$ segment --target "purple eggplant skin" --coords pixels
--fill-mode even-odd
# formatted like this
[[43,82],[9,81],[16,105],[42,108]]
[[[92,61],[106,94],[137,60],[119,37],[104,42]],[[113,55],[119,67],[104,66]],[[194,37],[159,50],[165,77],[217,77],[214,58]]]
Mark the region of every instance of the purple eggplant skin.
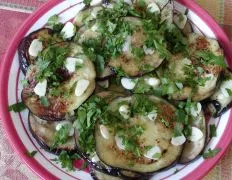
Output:
[[[52,148],[50,147],[40,138],[38,136],[33,129],[31,123],[31,119],[29,118],[33,118],[34,114],[33,116],[31,112],[29,112],[28,117],[28,124],[29,130],[31,133],[33,137],[40,146],[43,149],[48,152],[53,154],[58,155],[63,151],[66,151],[70,153],[71,154],[77,153],[76,152],[76,148],[73,149],[69,149],[65,148],[67,149]],[[76,147],[76,143],[75,146]],[[75,134],[74,135],[75,137]]]
[[33,59],[30,56],[28,51],[31,43],[34,39],[36,39],[40,38],[41,35],[52,36],[53,32],[52,29],[46,28],[41,28],[43,29],[39,29],[31,33],[22,39],[18,47],[19,62],[21,70],[25,75],[27,70],[29,66],[29,65],[33,63]]

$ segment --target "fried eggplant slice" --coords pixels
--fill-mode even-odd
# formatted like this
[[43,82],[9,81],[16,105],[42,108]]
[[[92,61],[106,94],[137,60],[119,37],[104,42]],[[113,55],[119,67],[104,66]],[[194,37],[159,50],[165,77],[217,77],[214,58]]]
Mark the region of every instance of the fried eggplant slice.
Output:
[[[195,118],[191,124],[192,127],[194,127],[194,131],[193,129],[192,132],[193,134],[194,132],[197,137],[197,135],[201,134],[202,137],[195,141],[193,141],[187,140],[187,141],[184,145],[183,150],[181,154],[180,161],[178,162],[185,164],[183,163],[187,163],[195,159],[200,155],[203,150],[205,146],[206,138],[206,130],[207,128],[203,112],[202,110],[199,115]],[[196,134],[196,130],[199,134]],[[203,133],[199,133],[200,131]],[[197,130],[196,129],[197,127]]]
[[33,40],[38,39],[42,42],[43,49],[44,47],[45,49],[49,42],[50,43],[56,43],[61,41],[59,38],[53,37],[53,32],[51,29],[47,28],[42,28],[31,33],[22,39],[20,43],[18,48],[19,60],[20,68],[25,75],[30,64],[34,64],[36,57],[31,56],[29,53],[29,49],[31,44]]
[[[62,76],[62,80],[58,86],[50,88],[49,83],[49,78],[47,81],[47,88],[45,89],[46,93],[45,97],[47,101],[46,105],[43,105],[41,101],[41,97],[35,93],[35,88],[38,83],[35,78],[37,74],[39,69],[37,65],[31,65],[30,69],[27,73],[26,78],[29,82],[29,86],[25,87],[22,92],[22,99],[24,103],[29,109],[31,112],[40,118],[52,121],[60,120],[64,120],[66,113],[72,112],[80,106],[93,92],[95,88],[95,79],[96,75],[94,66],[92,62],[85,55],[81,54],[82,55],[78,55],[78,59],[81,59],[82,61],[81,67],[77,68],[71,74],[64,66],[57,70],[59,76]],[[61,47],[68,46],[71,51],[68,55],[68,57],[74,57],[81,52],[82,52],[82,48],[78,45],[66,43],[65,45],[63,43]]]
[[232,93],[232,75],[231,70],[228,69],[224,71],[221,78],[220,83],[218,87],[214,93],[209,99],[209,101],[207,101],[207,108],[211,114],[215,117],[219,117],[231,107],[232,96],[231,91]]
[[[141,20],[138,18],[130,17],[126,17],[125,20],[127,22],[135,29],[132,35],[127,36],[125,40],[125,42],[122,49],[122,54],[116,57],[112,58],[109,62],[109,66],[110,66],[117,70],[117,69],[121,69],[127,76],[140,76],[144,74],[152,71],[158,67],[163,61],[164,59],[160,57],[158,53],[154,50],[151,49],[151,51],[143,45],[145,44],[146,38],[145,32],[144,32]],[[140,56],[139,54],[144,54]]]
[[[169,118],[175,114],[175,108],[163,100],[150,95],[149,99],[152,104],[150,109],[154,116],[150,112],[148,115],[136,114],[132,117],[128,117],[129,113],[125,110],[132,104],[136,103],[135,96],[130,97],[122,98],[118,98],[112,101],[109,106],[111,112],[116,116],[120,116],[122,121],[122,122],[118,124],[121,130],[117,130],[110,125],[97,124],[96,127],[95,137],[96,141],[96,152],[101,161],[112,168],[117,168],[132,171],[139,173],[153,173],[174,163],[178,158],[182,150],[182,145],[176,146],[172,145],[171,141],[173,134],[173,130],[174,122]],[[130,151],[128,146],[125,144],[130,143],[121,132],[124,132],[123,129],[132,129],[136,127],[144,129],[136,142],[141,149],[139,153]],[[143,99],[147,104],[147,99]],[[139,151],[138,147],[134,149]],[[109,131],[106,133],[106,128]],[[121,106],[128,106],[124,107]]]
[[69,136],[65,142],[56,146],[55,143],[55,138],[57,130],[56,129],[59,125],[60,124],[71,124],[71,121],[66,120],[59,122],[51,122],[44,120],[41,119],[37,117],[31,113],[29,113],[28,121],[30,132],[31,132],[33,136],[43,149],[49,152],[51,152],[57,154],[63,150],[68,151],[74,151],[76,148],[76,144],[74,136],[74,134],[69,134],[72,136]]

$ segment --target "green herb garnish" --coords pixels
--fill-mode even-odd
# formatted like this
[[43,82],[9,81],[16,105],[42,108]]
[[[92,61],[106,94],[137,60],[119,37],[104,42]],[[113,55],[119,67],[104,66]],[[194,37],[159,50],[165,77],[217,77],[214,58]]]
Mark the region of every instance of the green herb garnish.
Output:
[[18,103],[10,105],[8,108],[9,111],[20,112],[24,110],[25,108],[26,110],[26,107],[23,102],[18,102]]
[[206,159],[212,158],[213,157],[217,155],[221,150],[220,148],[215,148],[217,149],[212,149],[214,150],[210,149],[206,152],[203,154],[203,158]]
[[196,51],[196,56],[200,58],[201,58],[203,64],[207,64],[205,65],[209,64],[221,66],[222,68],[226,68],[227,65],[226,64],[224,60],[224,58],[221,54],[221,56],[217,56],[211,52],[209,51],[198,51],[197,53]]
[[66,168],[67,170],[72,171],[74,170],[73,163],[74,160],[76,160],[80,159],[79,155],[75,153],[76,154],[72,154],[72,155],[68,153],[69,152],[63,150],[60,154],[58,158],[57,160],[57,158],[53,159],[50,159],[53,161],[62,163],[61,164],[62,168]]
[[210,127],[210,135],[211,139],[212,137],[216,137],[217,135],[216,128],[215,124],[211,124]]
[[28,152],[24,153],[29,157],[34,157],[36,155],[37,151],[33,150],[35,151]]
[[41,98],[40,96],[40,102],[42,106],[47,107],[50,105],[48,100],[46,96],[42,96]]

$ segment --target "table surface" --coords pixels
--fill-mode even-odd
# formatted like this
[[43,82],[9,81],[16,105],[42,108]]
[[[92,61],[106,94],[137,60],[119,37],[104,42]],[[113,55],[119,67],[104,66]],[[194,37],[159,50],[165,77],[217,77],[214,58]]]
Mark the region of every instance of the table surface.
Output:
[[[14,34],[16,29],[22,24],[29,15],[32,12],[47,0],[0,0],[0,59],[1,60],[4,55],[6,48]],[[8,142],[0,122],[0,174],[1,180],[25,180],[29,179],[34,180],[39,179],[19,158],[16,154],[12,149]],[[221,25],[232,41],[232,0],[196,0],[199,4],[207,10]],[[215,168],[211,170],[204,180],[232,180],[232,146],[230,146],[227,152],[222,160],[218,164]]]

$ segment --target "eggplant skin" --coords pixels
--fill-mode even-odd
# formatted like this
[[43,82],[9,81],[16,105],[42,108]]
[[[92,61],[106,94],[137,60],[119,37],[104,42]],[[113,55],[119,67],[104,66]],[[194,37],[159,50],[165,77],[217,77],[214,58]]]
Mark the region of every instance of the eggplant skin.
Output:
[[89,166],[90,173],[93,179],[96,180],[123,180],[123,179],[117,176],[113,176],[107,173],[104,173],[100,171],[95,169],[93,166]]
[[29,111],[28,118],[28,122],[29,130],[37,142],[42,148],[48,152],[50,152],[57,155],[62,151],[64,150],[69,152],[71,153],[75,153],[76,151],[76,142],[74,137],[71,137],[68,141],[67,143],[55,148],[51,148],[51,144],[53,143],[53,139],[55,131],[55,127],[56,123],[52,122],[48,122],[37,117],[30,112]]
[[21,70],[25,75],[30,64],[34,63],[35,58],[34,60],[32,57],[31,58],[28,51],[31,43],[34,39],[37,39],[43,37],[48,40],[50,36],[51,37],[53,33],[53,31],[51,29],[47,28],[44,28],[37,30],[31,33],[22,39],[18,47],[19,62]]

